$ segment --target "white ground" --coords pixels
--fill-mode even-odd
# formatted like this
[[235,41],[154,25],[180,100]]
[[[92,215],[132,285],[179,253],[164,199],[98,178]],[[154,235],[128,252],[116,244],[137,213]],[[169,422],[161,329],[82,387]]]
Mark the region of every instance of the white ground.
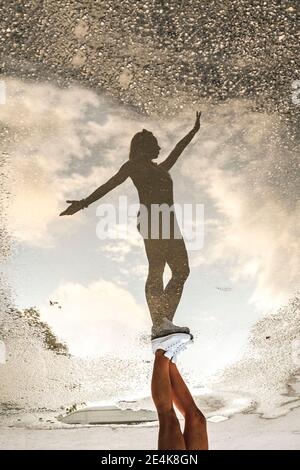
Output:
[[[0,449],[103,449],[110,450],[147,449],[145,450],[156,449],[157,433],[157,426],[131,426],[123,427],[94,426],[77,428],[49,429],[1,428],[0,439]],[[300,407],[287,415],[276,419],[262,419],[256,415],[236,415],[231,419],[217,423],[208,422],[210,448],[215,450],[264,449],[282,449],[291,450],[300,449]]]

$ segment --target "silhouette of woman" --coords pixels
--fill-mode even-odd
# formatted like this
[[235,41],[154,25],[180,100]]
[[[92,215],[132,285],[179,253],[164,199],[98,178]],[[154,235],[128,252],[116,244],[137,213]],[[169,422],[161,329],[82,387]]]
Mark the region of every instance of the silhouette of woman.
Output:
[[[152,320],[152,339],[178,332],[189,333],[189,327],[180,327],[173,324],[173,318],[180,300],[185,282],[189,274],[189,263],[185,243],[179,228],[174,210],[173,191],[173,184],[169,171],[200,128],[200,119],[201,113],[197,112],[194,127],[183,139],[179,141],[167,158],[160,165],[152,161],[158,157],[160,149],[156,137],[150,132],[144,129],[132,138],[130,149],[129,160],[123,164],[117,173],[86,198],[81,200],[66,200],[71,205],[59,215],[72,215],[96,201],[130,177],[138,191],[140,203],[140,208],[137,227],[143,238],[149,265],[148,275],[145,287],[146,298]],[[163,283],[163,273],[167,262],[173,274],[164,289]]]
[[[166,159],[158,165],[152,161],[158,157],[160,149],[156,138],[152,133],[144,129],[133,137],[131,142],[129,160],[123,164],[116,174],[86,198],[81,200],[66,200],[71,205],[59,215],[71,215],[88,206],[103,196],[130,177],[137,189],[140,201],[137,227],[143,238],[149,265],[149,270],[145,289],[147,302],[152,320],[152,342],[157,345],[153,350],[155,357],[151,385],[152,397],[158,413],[159,423],[158,450],[169,450],[208,450],[208,443],[205,417],[195,403],[189,390],[178,370],[174,358],[180,350],[173,339],[179,336],[188,336],[189,328],[173,325],[173,318],[182,294],[184,284],[189,274],[189,266],[186,248],[173,209],[173,184],[169,172],[183,151],[200,128],[201,113],[197,112],[194,127],[175,147]],[[163,274],[167,262],[173,275],[164,289],[163,284]],[[184,433],[181,432],[180,425],[174,409],[173,403],[185,419]],[[163,214],[152,209],[158,207],[168,208],[169,217],[167,221]],[[170,348],[166,347],[167,341],[173,341]]]

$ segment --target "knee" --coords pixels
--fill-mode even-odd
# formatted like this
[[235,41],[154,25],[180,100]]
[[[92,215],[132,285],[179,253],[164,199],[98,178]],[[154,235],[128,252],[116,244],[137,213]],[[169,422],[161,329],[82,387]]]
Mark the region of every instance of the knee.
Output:
[[157,412],[160,423],[161,422],[173,424],[178,421],[175,411],[173,407],[161,406],[163,407],[157,407]]
[[202,412],[199,409],[198,418],[199,422],[203,427],[206,426],[206,419]]
[[174,412],[174,410],[173,405],[169,398],[165,397],[160,394],[153,394],[152,392],[152,398],[156,408],[158,414],[162,419],[165,418],[171,417]]
[[184,270],[184,277],[185,281],[189,276],[190,274],[190,270],[189,265],[187,265]]
[[187,421],[196,423],[201,426],[204,427],[206,427],[206,419],[205,417],[199,408],[198,409],[191,411],[193,412],[188,413],[187,412],[185,417]]
[[178,269],[176,269],[172,271],[172,277],[173,277],[179,281],[179,282],[184,283],[187,279],[190,273],[190,270],[189,265],[183,265]]

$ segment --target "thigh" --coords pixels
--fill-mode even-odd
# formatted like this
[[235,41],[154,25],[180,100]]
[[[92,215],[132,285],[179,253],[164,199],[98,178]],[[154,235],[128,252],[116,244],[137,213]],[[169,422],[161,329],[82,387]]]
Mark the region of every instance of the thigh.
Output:
[[169,247],[168,246],[168,240],[154,239],[144,239],[145,249],[149,264],[149,267],[153,269],[162,270],[163,272],[167,259],[167,255]]
[[173,239],[169,240],[169,244],[167,252],[166,261],[172,271],[179,271],[183,269],[189,270],[189,266],[188,255],[185,243],[183,237],[178,239]]

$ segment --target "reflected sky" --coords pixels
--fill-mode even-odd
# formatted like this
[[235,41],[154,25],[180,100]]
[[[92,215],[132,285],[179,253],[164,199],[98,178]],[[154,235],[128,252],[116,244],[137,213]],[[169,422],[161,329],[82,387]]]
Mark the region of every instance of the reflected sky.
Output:
[[[58,217],[67,198],[84,198],[110,177],[128,157],[130,138],[143,127],[153,130],[162,148],[162,159],[193,124],[193,113],[186,109],[175,119],[145,118],[90,90],[77,87],[63,89],[47,84],[32,84],[10,78],[7,82],[7,105],[1,109],[1,119],[18,138],[11,142],[7,139],[6,151],[13,157],[10,161],[8,187],[12,195],[8,209],[8,224],[16,252],[13,262],[11,278],[17,305],[23,308],[35,306],[41,310],[42,316],[67,343],[72,354],[96,356],[120,347],[120,335],[127,327],[130,332],[138,326],[146,333],[151,327],[144,296],[144,286],[147,268],[142,240],[133,228],[123,240],[99,240],[96,233],[97,221],[97,202],[84,211],[71,217]],[[284,304],[295,291],[297,283],[297,218],[296,176],[293,170],[293,153],[287,163],[287,154],[278,136],[274,137],[274,131],[279,124],[276,116],[253,112],[249,103],[236,101],[225,105],[203,105],[202,129],[171,171],[175,189],[175,203],[204,204],[204,248],[190,249],[189,256],[192,269],[175,320],[180,324],[189,324],[199,337],[199,355],[204,349],[212,355],[208,368],[214,363],[216,367],[234,359],[241,352],[251,326],[259,318]],[[102,203],[118,204],[120,196],[128,196],[128,204],[138,202],[135,189],[129,180],[103,198]],[[49,305],[49,299],[58,301],[62,308]],[[225,354],[217,354],[220,346]]]

